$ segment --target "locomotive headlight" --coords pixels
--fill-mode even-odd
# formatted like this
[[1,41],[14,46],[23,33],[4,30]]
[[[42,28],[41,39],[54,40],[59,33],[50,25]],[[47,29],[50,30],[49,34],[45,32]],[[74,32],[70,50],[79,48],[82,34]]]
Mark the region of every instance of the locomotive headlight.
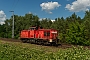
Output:
[[49,42],[52,42],[52,39],[50,39]]

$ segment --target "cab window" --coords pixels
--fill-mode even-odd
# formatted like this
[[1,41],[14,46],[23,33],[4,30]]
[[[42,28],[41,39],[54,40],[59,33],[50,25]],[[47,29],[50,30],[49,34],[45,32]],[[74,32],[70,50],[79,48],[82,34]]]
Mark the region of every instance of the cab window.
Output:
[[50,31],[44,31],[44,36],[50,36]]

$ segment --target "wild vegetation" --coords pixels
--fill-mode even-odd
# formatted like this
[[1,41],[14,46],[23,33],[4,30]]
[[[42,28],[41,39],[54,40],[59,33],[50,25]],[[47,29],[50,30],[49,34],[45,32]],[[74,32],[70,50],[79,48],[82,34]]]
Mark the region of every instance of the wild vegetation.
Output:
[[[42,26],[44,28],[50,28],[57,29],[59,33],[59,34],[58,36],[61,41],[61,42],[73,44],[84,45],[90,45],[90,11],[86,11],[85,14],[86,15],[82,18],[78,16],[74,13],[70,16],[65,18],[61,17],[62,18],[56,18],[54,22],[53,22],[48,18],[40,20],[40,19],[37,15],[29,14],[25,14],[25,16],[22,16],[14,15],[15,19],[15,32],[14,30],[15,34],[15,37],[16,39],[19,38],[20,32],[21,30],[26,29],[27,29],[31,26]],[[12,32],[12,15],[10,19],[6,19],[5,24],[1,25],[0,26],[0,37],[9,38],[11,38]]]
[[58,48],[58,49],[54,47],[52,50],[52,47],[46,48],[48,47],[41,46],[43,47],[39,47],[35,45],[25,43],[21,43],[20,42],[18,43],[17,43],[13,42],[15,43],[9,42],[0,41],[0,60],[90,60],[90,49],[89,51],[87,47],[85,50],[82,46],[78,46],[78,48],[75,47],[71,48],[64,49]]

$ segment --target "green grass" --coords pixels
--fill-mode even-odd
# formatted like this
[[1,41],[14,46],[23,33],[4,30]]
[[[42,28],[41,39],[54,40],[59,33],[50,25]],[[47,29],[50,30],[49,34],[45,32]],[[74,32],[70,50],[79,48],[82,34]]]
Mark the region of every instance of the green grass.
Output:
[[42,46],[32,44],[22,43],[17,43],[13,42],[15,43],[11,42],[0,41],[0,60],[90,60],[90,50],[89,49],[85,49],[81,46],[80,45],[77,49],[76,47],[64,49],[52,47]]

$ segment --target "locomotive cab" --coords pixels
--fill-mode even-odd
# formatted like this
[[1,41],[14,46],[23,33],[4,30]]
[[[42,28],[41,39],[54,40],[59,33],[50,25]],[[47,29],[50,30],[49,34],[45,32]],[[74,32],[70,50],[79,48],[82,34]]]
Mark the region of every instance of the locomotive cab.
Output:
[[52,34],[52,38],[55,39],[56,39],[58,34],[57,35],[57,31],[52,31],[51,34]]

